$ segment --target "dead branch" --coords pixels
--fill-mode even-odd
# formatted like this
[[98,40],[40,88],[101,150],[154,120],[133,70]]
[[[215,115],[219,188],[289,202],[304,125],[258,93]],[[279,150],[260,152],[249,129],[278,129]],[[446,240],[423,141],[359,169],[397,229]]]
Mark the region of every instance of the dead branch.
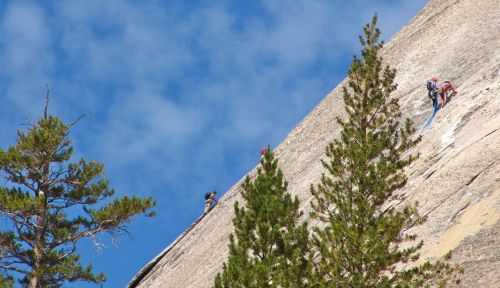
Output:
[[46,84],[46,88],[47,90],[46,95],[46,99],[44,111],[44,119],[47,119],[48,115],[48,109],[50,94],[50,90],[47,83]]
[[70,127],[72,127],[78,123],[81,119],[89,115],[94,114],[94,111],[90,111],[90,112],[85,113],[81,115],[74,121],[70,124]]

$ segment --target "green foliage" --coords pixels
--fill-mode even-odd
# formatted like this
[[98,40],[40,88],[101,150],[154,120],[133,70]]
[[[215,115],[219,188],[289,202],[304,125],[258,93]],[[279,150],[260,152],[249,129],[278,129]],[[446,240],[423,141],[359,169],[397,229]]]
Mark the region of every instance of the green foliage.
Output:
[[299,210],[299,201],[297,197],[293,198],[286,192],[287,184],[272,152],[268,148],[261,159],[256,178],[252,182],[248,176],[242,186],[243,190],[242,195],[245,200],[245,207],[240,207],[237,201],[234,206],[235,214],[233,220],[235,231],[230,235],[229,258],[223,267],[223,272],[218,274],[215,280],[214,288],[242,287],[253,287],[257,288],[272,287],[307,287],[305,283],[310,269],[308,258],[308,238],[307,223],[299,224],[299,219],[302,214]]
[[36,287],[61,287],[65,281],[71,282],[80,280],[98,283],[105,281],[105,274],[93,274],[92,265],[82,266],[76,247],[78,241],[105,232],[115,236],[122,232],[126,232],[126,224],[137,215],[153,216],[154,212],[149,211],[156,203],[150,198],[129,197],[117,198],[107,204],[103,201],[113,196],[115,191],[109,188],[102,163],[82,159],[71,163],[73,148],[68,136],[71,127],[54,116],[46,116],[33,125],[26,131],[19,131],[16,145],[4,150],[0,149],[0,170],[8,185],[0,188],[0,219],[8,219],[13,229],[0,231],[0,247],[4,247],[0,263],[0,268],[25,276],[19,281],[23,286]]
[[2,275],[1,273],[0,275],[0,288],[9,288],[13,287],[13,282],[12,277]]
[[318,287],[422,287],[428,284],[442,284],[454,277],[449,277],[454,269],[442,260],[432,264],[428,262],[417,267],[400,270],[401,264],[415,262],[423,242],[415,243],[416,235],[406,232],[412,227],[425,221],[418,218],[416,204],[401,208],[387,207],[383,205],[393,198],[395,191],[404,186],[407,180],[403,170],[414,161],[417,156],[409,154],[408,150],[416,145],[420,141],[420,137],[412,137],[415,130],[410,120],[400,123],[401,115],[397,99],[390,98],[390,94],[398,88],[394,82],[396,71],[387,66],[382,67],[382,59],[379,54],[383,43],[378,42],[380,32],[376,25],[376,15],[370,25],[364,26],[364,36],[360,37],[360,41],[363,46],[362,59],[354,58],[348,73],[348,87],[343,88],[343,98],[347,116],[345,120],[336,118],[341,128],[340,139],[335,140],[326,147],[327,161],[321,161],[328,174],[323,174],[319,185],[310,187],[313,197],[311,217],[324,223],[314,228],[312,244],[317,252],[314,277],[311,281]]

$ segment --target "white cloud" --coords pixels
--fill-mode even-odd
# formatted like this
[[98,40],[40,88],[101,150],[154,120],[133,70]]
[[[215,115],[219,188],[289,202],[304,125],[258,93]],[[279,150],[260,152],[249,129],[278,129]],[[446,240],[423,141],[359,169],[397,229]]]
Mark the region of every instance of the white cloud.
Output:
[[[316,79],[300,75],[317,61],[331,61],[339,53],[354,46],[362,24],[369,20],[374,11],[367,2],[352,6],[339,6],[326,1],[303,1],[292,4],[281,2],[266,2],[266,17],[256,16],[239,23],[240,19],[224,6],[216,3],[189,13],[179,22],[172,21],[173,16],[168,9],[137,6],[127,2],[109,2],[104,9],[79,9],[67,14],[69,22],[77,19],[73,25],[68,25],[67,37],[75,37],[73,30],[79,31],[77,44],[70,42],[86,56],[85,64],[91,76],[104,81],[127,82],[132,91],[123,91],[114,96],[107,119],[103,124],[100,135],[104,141],[99,148],[116,166],[153,157],[164,159],[157,165],[172,165],[161,170],[173,181],[180,175],[172,170],[190,170],[195,174],[203,173],[204,165],[193,166],[192,159],[201,158],[200,163],[223,162],[234,156],[224,152],[238,145],[258,145],[279,142],[288,131],[324,94],[323,87],[328,86],[328,74]],[[102,18],[116,32],[104,38],[93,30],[93,19]],[[217,154],[211,149],[193,150],[193,142],[209,143],[217,143]],[[165,91],[172,82],[182,87],[182,94],[172,95]],[[189,71],[197,69],[196,65],[206,65],[204,74],[191,75]],[[352,25],[353,20],[358,21],[360,25]],[[215,159],[214,154],[223,159]]]
[[[47,25],[44,13],[38,6],[23,2],[19,3],[10,3],[3,14],[0,26],[0,48],[1,46],[0,62],[2,69],[0,73],[4,87],[1,92],[7,101],[7,106],[16,107],[10,111],[26,117],[34,118],[39,116],[42,110],[45,82],[49,81],[54,62],[50,44],[52,35]],[[37,95],[38,99],[34,100]]]
[[59,8],[63,20],[66,24],[63,30],[62,42],[70,58],[81,63],[87,76],[104,81],[135,84],[136,81],[140,86],[144,80],[159,86],[158,82],[166,79],[173,74],[182,66],[191,62],[190,55],[182,48],[183,36],[178,30],[171,29],[175,22],[164,13],[160,6],[142,5],[134,5],[129,2],[117,1],[88,1],[77,4],[73,1],[65,1]]
[[[192,11],[178,9],[176,5],[157,2],[107,1],[63,1],[55,3],[48,21],[42,9],[32,4],[11,4],[3,17],[2,28],[6,36],[2,44],[4,51],[0,57],[13,81],[8,86],[8,97],[20,107],[43,101],[40,83],[53,74],[59,73],[54,82],[56,110],[70,118],[90,110],[97,110],[96,115],[88,121],[99,121],[83,137],[100,140],[98,145],[84,146],[114,169],[120,169],[138,161],[153,164],[147,165],[173,183],[187,174],[203,175],[206,165],[216,166],[224,170],[220,175],[231,174],[224,165],[232,157],[241,157],[241,168],[252,162],[254,155],[244,155],[236,147],[259,146],[268,143],[277,144],[300,119],[333,85],[332,79],[338,79],[345,73],[336,69],[327,70],[340,74],[308,73],[319,65],[334,66],[338,56],[355,49],[362,24],[379,8],[383,30],[394,31],[414,4],[386,2],[357,1],[349,5],[332,1],[282,1],[262,1],[264,13],[242,19],[223,2],[211,2]],[[39,111],[41,105],[35,104],[33,109]]]
[[182,146],[196,134],[200,132],[196,119],[197,115],[193,109],[180,107],[155,92],[144,90],[139,90],[125,96],[110,107],[109,119],[99,132],[99,138],[107,140],[99,149],[114,162],[125,163],[132,161],[142,160],[148,157],[153,157],[157,150],[165,150],[160,156]]
[[359,49],[356,37],[375,12],[379,12],[383,38],[387,39],[426,1],[308,1],[260,1],[261,11],[242,17],[224,1],[203,1],[195,7],[182,7],[186,1],[67,1],[52,2],[49,8],[38,6],[38,2],[9,2],[1,16],[0,61],[3,68],[0,74],[3,104],[0,119],[10,127],[22,120],[22,116],[39,116],[43,103],[44,85],[47,80],[53,91],[52,111],[71,121],[82,113],[95,109],[96,114],[84,120],[75,129],[76,150],[86,158],[102,160],[106,165],[112,186],[117,187],[119,193],[150,194],[160,200],[158,221],[189,219],[202,208],[201,196],[204,191],[216,189],[222,192],[256,164],[260,147],[267,144],[277,145],[300,120],[345,74],[346,63]]

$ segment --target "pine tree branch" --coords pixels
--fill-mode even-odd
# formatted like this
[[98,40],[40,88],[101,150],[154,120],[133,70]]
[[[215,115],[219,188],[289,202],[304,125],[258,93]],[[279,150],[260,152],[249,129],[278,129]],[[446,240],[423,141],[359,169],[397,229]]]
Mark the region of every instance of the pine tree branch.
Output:
[[67,252],[62,254],[62,255],[57,258],[57,261],[60,261],[66,258],[71,255],[73,255],[76,251],[76,240],[71,242],[71,248],[67,250]]
[[34,245],[33,244],[31,239],[26,238],[24,234],[25,234],[22,230],[22,228],[17,225],[26,226],[18,223],[20,222],[16,221],[18,220],[12,219],[14,221],[14,225],[13,226],[15,227],[17,232],[18,232],[18,236],[28,245],[33,248]]
[[[107,197],[103,196],[95,198],[88,197],[83,200],[77,200],[73,199],[69,200],[66,196],[67,195],[64,195],[60,197],[50,197],[47,202],[52,204],[47,207],[50,209],[56,209],[54,210],[59,211],[78,205],[91,205],[103,200]],[[65,203],[64,204],[58,205],[56,205],[58,200],[60,200]]]
[[[16,222],[21,223],[15,219],[22,218],[28,218],[36,216],[35,214],[19,213],[16,214],[15,212],[9,210],[5,210],[5,209],[0,207],[0,215],[4,215],[5,217],[9,218],[14,222]],[[26,221],[22,222],[25,223],[23,224],[29,227],[35,228],[35,225],[26,220]]]
[[8,167],[4,167],[0,168],[2,170],[12,178],[10,179],[16,179],[20,180],[15,182],[17,182],[23,185],[24,185],[31,190],[36,193],[37,189],[35,188],[33,184],[28,183],[26,180],[27,177],[22,174],[22,172],[13,170],[12,168]]
[[377,115],[380,109],[383,105],[385,102],[386,101],[381,101],[381,102],[374,112],[373,113],[370,118],[367,122],[367,126],[370,125],[375,116]]
[[[30,271],[24,270],[23,269],[12,266],[6,265],[0,263],[0,268],[7,270],[16,272],[21,273],[27,275],[31,273]],[[25,263],[20,263],[23,264]]]
[[[8,252],[7,254],[2,256],[2,258],[0,258],[1,263],[7,263],[3,265],[11,265],[9,263],[16,263],[25,265],[30,266],[31,262],[27,255],[26,257],[27,251],[22,251],[17,249],[15,245],[12,244],[14,243],[4,243],[3,248],[4,251]],[[18,261],[12,260],[9,261],[10,258],[15,259],[19,260]]]
[[49,249],[50,250],[51,250],[65,243],[78,241],[79,239],[92,236],[100,232],[107,232],[107,230],[119,229],[121,227],[117,227],[107,228],[107,224],[112,223],[116,220],[112,219],[111,219],[102,222],[96,227],[92,229],[85,230],[77,233],[71,236],[63,238],[52,243],[52,244],[48,245]]
[[20,265],[24,265],[27,264],[21,261],[17,261],[13,260],[9,261],[4,261],[6,260],[2,259],[2,265],[8,266],[17,265],[15,264]]
[[70,170],[66,170],[61,166],[58,167],[60,168],[56,171],[52,171],[49,176],[49,179],[47,183],[44,183],[44,186],[51,187],[55,186],[57,184],[65,182],[68,179],[63,178],[59,178],[62,176],[68,173],[69,171]]
[[27,121],[23,123],[19,123],[18,125],[25,126],[33,127],[37,127],[37,124],[31,120],[27,117],[25,117],[25,121]]

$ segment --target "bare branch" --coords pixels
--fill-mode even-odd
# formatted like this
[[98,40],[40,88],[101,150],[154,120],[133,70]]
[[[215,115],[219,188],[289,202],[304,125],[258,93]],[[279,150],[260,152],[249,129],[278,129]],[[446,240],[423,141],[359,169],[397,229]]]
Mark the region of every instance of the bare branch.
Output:
[[48,109],[50,94],[50,90],[47,83],[46,84],[46,90],[47,88],[46,97],[46,101],[44,111],[44,119],[47,119],[48,115]]
[[72,127],[78,123],[81,119],[89,115],[94,114],[94,111],[90,111],[90,112],[85,113],[81,115],[74,121],[69,125]]
[[0,268],[13,271],[24,274],[26,274],[26,275],[30,273],[29,271],[21,269],[16,267],[0,264]]
[[52,244],[48,246],[48,249],[51,250],[59,246],[68,242],[73,242],[77,241],[82,238],[90,237],[94,237],[94,235],[99,233],[102,232],[110,232],[114,229],[117,229],[121,227],[107,227],[106,223],[107,224],[111,223],[115,220],[111,219],[110,220],[104,221],[100,223],[96,227],[82,231],[71,236],[65,237],[53,242]]
[[58,261],[59,261],[75,253],[76,249],[76,241],[74,241],[70,244],[72,245],[70,249],[68,249],[66,253],[62,254],[59,258],[58,256]]
[[106,247],[102,241],[97,239],[97,233],[92,235],[91,236],[93,245],[96,250],[98,254],[101,254],[102,250]]
[[25,122],[23,123],[17,124],[23,126],[37,127],[36,123],[31,120],[27,117],[25,117]]

